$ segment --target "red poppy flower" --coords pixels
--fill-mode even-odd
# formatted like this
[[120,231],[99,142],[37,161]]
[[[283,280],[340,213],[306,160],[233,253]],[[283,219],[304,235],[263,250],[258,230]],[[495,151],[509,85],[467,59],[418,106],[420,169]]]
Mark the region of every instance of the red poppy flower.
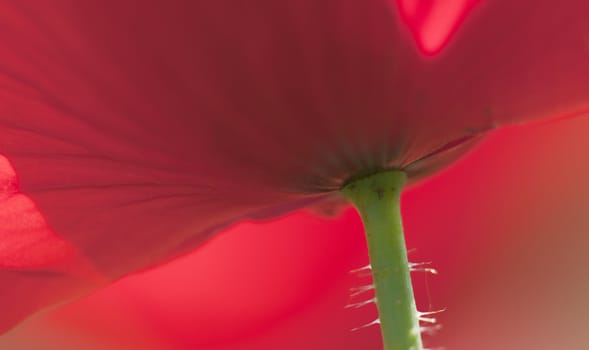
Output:
[[99,1],[65,1],[31,4],[3,1],[0,18],[3,52],[0,58],[0,151],[4,156],[0,164],[2,228],[0,232],[1,330],[5,330],[40,308],[84,292],[129,273],[162,263],[194,249],[217,231],[241,220],[270,218],[331,199],[348,177],[386,168],[402,168],[414,179],[438,169],[475,141],[481,133],[498,125],[581,111],[588,107],[589,69],[585,15],[589,6],[580,0],[559,8],[545,0],[529,4],[493,0],[474,7],[459,28],[453,24],[445,27],[454,37],[419,41],[416,46],[410,36],[424,32],[417,25],[408,30],[403,22],[427,24],[404,4],[400,14],[389,0],[370,1],[359,6],[356,1],[282,1],[258,0],[253,3],[234,1],[127,2],[109,6]]
[[[586,136],[589,119],[580,118],[531,127],[508,128],[496,133],[458,164],[423,184],[409,189],[404,198],[404,219],[409,247],[418,249],[409,256],[416,261],[432,261],[440,273],[424,282],[425,275],[414,275],[418,303],[423,309],[448,307],[440,316],[443,328],[432,337],[425,338],[429,346],[460,350],[476,348],[484,350],[532,348],[542,350],[559,348],[585,349],[589,344],[586,334],[589,277],[585,272],[588,262],[587,218],[589,162],[583,161],[588,144]],[[220,235],[191,255],[154,270],[127,278],[87,298],[35,319],[0,339],[0,348],[24,350],[124,350],[137,349],[160,350],[202,350],[345,349],[381,349],[378,328],[369,328],[356,332],[349,330],[375,318],[375,308],[343,309],[350,300],[349,287],[359,286],[359,280],[347,272],[366,263],[367,257],[360,221],[353,211],[346,211],[336,220],[323,219],[301,212],[262,224],[241,224]]]

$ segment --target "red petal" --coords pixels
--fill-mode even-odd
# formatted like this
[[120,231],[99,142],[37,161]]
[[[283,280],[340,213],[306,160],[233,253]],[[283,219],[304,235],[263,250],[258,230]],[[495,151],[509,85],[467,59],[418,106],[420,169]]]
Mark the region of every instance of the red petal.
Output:
[[52,231],[32,201],[18,190],[17,180],[14,171],[6,159],[0,156],[0,231],[0,280],[1,284],[0,301],[2,312],[0,319],[0,332],[5,331],[32,313],[49,305],[80,294],[105,282],[88,261],[82,257],[77,249]]
[[498,0],[482,2],[471,11],[448,46],[438,55],[428,59],[423,74],[417,83],[431,99],[426,100],[428,107],[437,112],[438,119],[450,116],[488,117],[488,121],[499,125],[581,112],[587,113],[589,109],[589,26],[585,16],[589,11],[589,4],[585,1],[570,1],[564,6],[555,6],[553,1],[506,1]]

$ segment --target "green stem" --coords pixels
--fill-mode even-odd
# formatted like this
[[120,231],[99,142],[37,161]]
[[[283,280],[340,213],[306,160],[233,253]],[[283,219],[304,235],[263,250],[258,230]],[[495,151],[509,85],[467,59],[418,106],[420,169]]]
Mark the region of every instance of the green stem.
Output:
[[365,228],[375,289],[376,302],[380,319],[381,331],[384,344],[386,350],[423,350],[417,312],[411,283],[410,272],[403,232],[400,210],[400,193],[406,179],[405,173],[398,170],[390,170],[377,173],[351,182],[342,189],[343,195],[351,201],[359,212]]

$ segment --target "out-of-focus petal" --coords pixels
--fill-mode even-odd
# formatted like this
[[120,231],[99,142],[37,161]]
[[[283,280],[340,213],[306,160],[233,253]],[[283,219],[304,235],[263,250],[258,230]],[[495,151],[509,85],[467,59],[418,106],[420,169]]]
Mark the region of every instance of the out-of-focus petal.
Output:
[[[480,2],[471,8],[452,38],[436,56],[421,55],[425,62],[412,72],[411,88],[420,101],[412,106],[413,111],[426,111],[431,126],[442,120],[441,126],[450,125],[453,129],[461,124],[465,133],[473,127],[482,129],[491,128],[502,125],[566,115],[589,114],[589,27],[584,15],[589,12],[589,3],[582,1],[567,2],[567,6],[555,6],[552,1],[517,2],[497,0]],[[422,145],[435,138],[439,130],[432,128],[424,131]],[[468,125],[463,122],[478,120],[478,126]]]
[[17,178],[14,170],[6,159],[0,156],[0,221],[2,225],[0,231],[0,269],[29,270],[49,268],[73,272],[73,269],[82,270],[69,264],[73,257],[80,255],[75,248],[51,230],[31,200],[19,191]]
[[0,156],[0,302],[2,313],[0,320],[0,332],[4,331],[31,314],[51,304],[79,295],[93,287],[103,285],[106,281],[80,253],[76,248],[52,231],[32,201],[19,191],[17,179],[13,169],[7,160]]
[[414,75],[426,97],[425,104],[437,113],[437,118],[444,118],[450,115],[474,118],[486,116],[490,122],[500,125],[568,114],[586,113],[589,109],[589,24],[585,19],[589,9],[589,3],[582,1],[570,1],[564,6],[555,6],[553,1],[543,0],[530,2],[497,0],[493,1],[482,1],[472,9],[449,43],[440,54],[426,59],[428,63],[423,65],[423,76],[419,79]]
[[434,55],[440,52],[449,41],[469,12],[480,0],[396,0],[402,20],[407,24],[421,52],[426,55]]

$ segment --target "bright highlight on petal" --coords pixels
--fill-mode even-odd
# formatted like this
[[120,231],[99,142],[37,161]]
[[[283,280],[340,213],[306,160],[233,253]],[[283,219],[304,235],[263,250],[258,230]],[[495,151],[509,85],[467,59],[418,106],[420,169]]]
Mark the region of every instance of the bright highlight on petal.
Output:
[[434,55],[441,51],[450,40],[452,35],[459,27],[461,23],[466,17],[468,13],[480,0],[396,0],[400,15],[411,31],[421,52],[426,55]]

